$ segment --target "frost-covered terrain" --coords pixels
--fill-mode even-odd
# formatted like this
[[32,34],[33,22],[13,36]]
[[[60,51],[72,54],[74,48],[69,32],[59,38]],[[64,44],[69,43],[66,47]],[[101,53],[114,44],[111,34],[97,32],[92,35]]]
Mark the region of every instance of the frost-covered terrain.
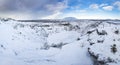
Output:
[[119,23],[120,21],[116,20],[82,20],[70,22],[48,22],[42,23],[45,21],[41,22],[22,22],[13,20],[9,19],[11,20],[0,20],[0,65],[120,65],[120,27]]

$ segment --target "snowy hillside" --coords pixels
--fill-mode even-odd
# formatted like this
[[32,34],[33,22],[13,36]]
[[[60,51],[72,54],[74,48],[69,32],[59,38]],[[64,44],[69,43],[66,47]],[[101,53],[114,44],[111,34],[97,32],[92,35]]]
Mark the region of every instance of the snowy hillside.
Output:
[[83,20],[71,22],[44,22],[46,23],[40,22],[23,22],[12,20],[2,20],[1,18],[0,23],[0,65],[108,65],[120,65],[120,29],[119,20],[103,20]]

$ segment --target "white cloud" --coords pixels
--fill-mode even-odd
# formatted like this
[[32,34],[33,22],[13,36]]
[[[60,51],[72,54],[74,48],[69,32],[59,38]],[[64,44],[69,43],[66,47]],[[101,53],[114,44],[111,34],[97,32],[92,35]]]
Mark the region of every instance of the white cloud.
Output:
[[99,9],[99,5],[97,4],[91,4],[89,7],[89,8],[94,9]]
[[112,11],[114,7],[112,6],[106,6],[102,7],[104,10]]
[[63,13],[60,12],[58,12],[52,15],[47,16],[40,19],[59,19],[59,15]]
[[73,9],[71,10],[76,10],[80,9],[81,5],[80,3],[79,5],[73,6],[69,6],[69,8]]
[[79,12],[80,12],[84,13],[88,11],[86,10],[79,10]]
[[49,4],[45,6],[48,10],[48,11],[56,13],[68,7],[67,6],[66,4],[62,2],[58,2],[57,4]]
[[109,5],[104,3],[98,6],[103,7]]
[[[99,9],[97,10],[104,9],[102,10],[112,11],[114,9],[114,5],[109,5],[105,3],[101,3],[103,4],[93,4],[89,5],[89,8],[94,9]],[[120,7],[120,3],[118,2],[115,3],[115,4]]]
[[120,1],[116,1],[113,5],[117,6],[120,11]]

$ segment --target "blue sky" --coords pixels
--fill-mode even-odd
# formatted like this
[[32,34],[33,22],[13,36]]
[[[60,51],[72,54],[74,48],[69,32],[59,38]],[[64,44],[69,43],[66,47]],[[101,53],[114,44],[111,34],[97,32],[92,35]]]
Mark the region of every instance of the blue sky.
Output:
[[75,17],[79,19],[120,19],[120,0],[0,0],[0,15],[1,13],[0,17],[10,18],[19,19],[59,19],[67,17]]

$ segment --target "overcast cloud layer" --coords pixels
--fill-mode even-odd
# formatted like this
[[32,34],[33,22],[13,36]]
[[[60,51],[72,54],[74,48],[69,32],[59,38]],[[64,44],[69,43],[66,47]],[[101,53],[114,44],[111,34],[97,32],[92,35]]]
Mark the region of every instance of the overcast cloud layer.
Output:
[[0,17],[10,18],[19,19],[52,19],[57,18],[72,17],[72,16],[78,18],[87,19],[85,18],[89,19],[98,17],[99,18],[107,18],[120,19],[120,0],[90,0],[92,1],[88,0],[0,0],[0,15],[1,13]]
[[0,9],[1,17],[10,17],[20,19],[22,18],[27,19],[32,18],[30,19],[35,19],[51,15],[55,14],[59,12],[65,8],[66,8],[66,4],[65,1],[59,0],[0,0]]

